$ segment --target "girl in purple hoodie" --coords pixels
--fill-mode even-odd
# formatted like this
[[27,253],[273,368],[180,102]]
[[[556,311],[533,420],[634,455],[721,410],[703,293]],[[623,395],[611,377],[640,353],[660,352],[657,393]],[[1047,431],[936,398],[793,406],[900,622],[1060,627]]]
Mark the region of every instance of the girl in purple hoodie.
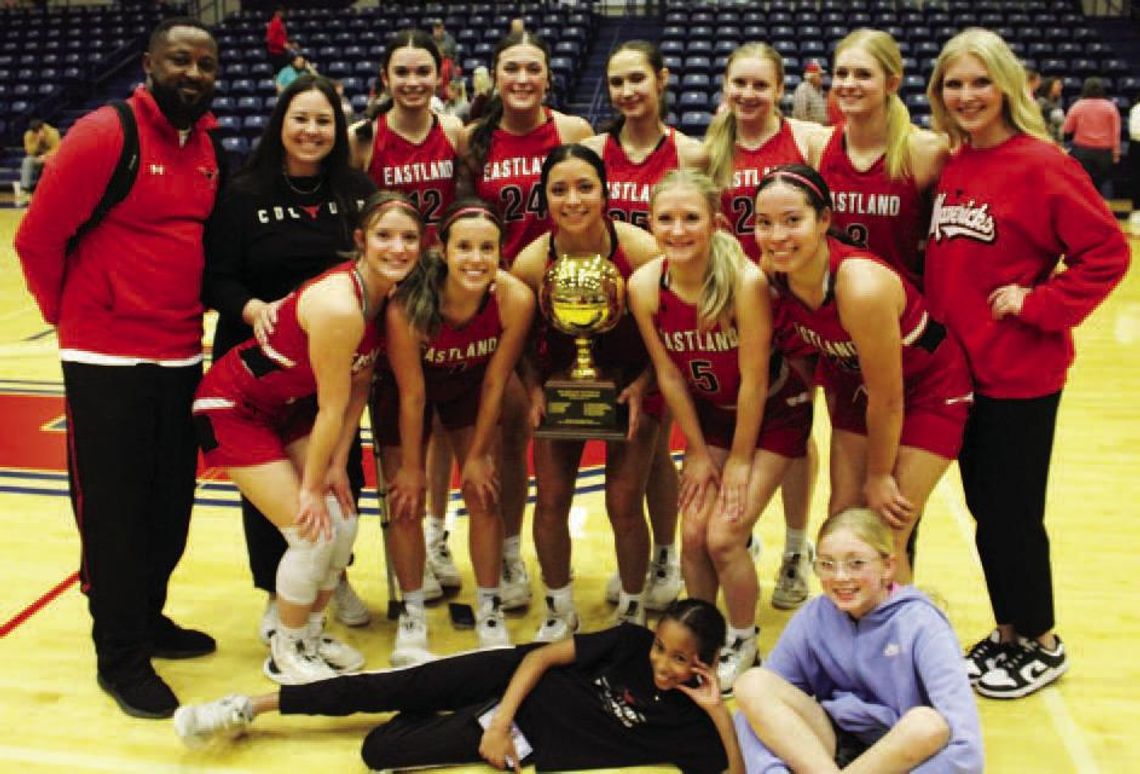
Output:
[[919,590],[893,583],[896,565],[891,530],[869,509],[849,509],[827,520],[819,531],[815,568],[825,595],[813,599],[792,618],[764,667],[748,671],[736,682],[735,691],[740,712],[734,719],[748,774],[796,771],[923,772],[982,772],[985,764],[977,708],[961,661],[958,641],[945,615]]

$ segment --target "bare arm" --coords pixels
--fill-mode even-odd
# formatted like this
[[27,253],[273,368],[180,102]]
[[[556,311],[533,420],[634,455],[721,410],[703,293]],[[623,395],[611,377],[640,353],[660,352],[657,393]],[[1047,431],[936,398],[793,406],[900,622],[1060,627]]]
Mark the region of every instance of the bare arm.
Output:
[[399,400],[400,467],[389,486],[389,502],[392,519],[419,518],[426,491],[426,478],[423,455],[423,416],[426,400],[426,390],[423,372],[420,335],[411,328],[401,303],[393,302],[388,304],[385,321],[386,336],[389,364],[396,378]]
[[768,368],[771,339],[772,318],[766,280],[761,272],[750,263],[744,263],[733,308],[739,336],[738,358],[741,381],[736,403],[737,415],[731,451],[723,469],[719,513],[727,519],[734,520],[742,517],[756,444],[762,422],[768,387]]
[[900,493],[894,474],[904,416],[904,388],[902,364],[902,345],[899,321],[905,298],[901,282],[892,271],[871,261],[855,259],[843,262],[838,275],[836,293],[840,319],[855,344],[868,402],[866,420],[868,430],[867,441],[866,478],[864,492],[868,507],[879,512],[892,527],[901,527],[913,518],[913,505]]
[[684,512],[690,505],[704,502],[710,490],[719,486],[719,473],[712,459],[697,417],[695,406],[684,378],[670,358],[654,326],[652,317],[659,302],[658,291],[662,262],[655,261],[634,272],[629,282],[629,304],[653,364],[659,388],[686,440],[686,454],[678,506]]
[[533,293],[520,281],[500,270],[496,282],[498,286],[500,315],[503,331],[498,346],[485,371],[470,449],[461,474],[461,485],[465,492],[470,487],[474,495],[487,502],[497,499],[497,485],[493,484],[494,471],[490,464],[489,450],[501,414],[503,394],[508,380],[522,353],[530,331],[536,303]]
[[[523,282],[536,297],[539,293],[546,267],[546,257],[549,244],[550,234],[543,234],[521,250],[511,268],[511,274]],[[535,349],[535,332],[537,320],[537,315],[531,325],[531,334],[518,363],[518,371],[530,400],[532,424],[536,425],[545,412],[545,404]]]
[[298,301],[298,321],[308,335],[309,357],[316,381],[318,410],[309,439],[302,476],[297,525],[303,535],[329,534],[330,526],[324,500],[327,480],[353,398],[351,364],[355,351],[363,336],[365,323],[345,277],[335,275],[308,288]]

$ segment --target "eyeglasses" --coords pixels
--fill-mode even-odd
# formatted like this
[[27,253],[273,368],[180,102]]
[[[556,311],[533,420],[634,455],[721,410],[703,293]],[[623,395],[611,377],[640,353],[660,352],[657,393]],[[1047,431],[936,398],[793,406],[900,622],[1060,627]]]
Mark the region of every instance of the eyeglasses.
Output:
[[859,575],[865,572],[872,563],[881,559],[878,555],[870,558],[856,557],[840,560],[822,558],[816,559],[813,565],[816,575],[822,578],[829,578],[837,576],[841,571],[849,577]]

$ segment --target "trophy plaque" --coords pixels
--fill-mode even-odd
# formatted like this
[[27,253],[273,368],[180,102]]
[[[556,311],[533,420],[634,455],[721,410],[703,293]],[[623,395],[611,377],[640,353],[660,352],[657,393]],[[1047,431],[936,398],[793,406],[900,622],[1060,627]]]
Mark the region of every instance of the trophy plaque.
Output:
[[539,296],[541,311],[554,328],[574,338],[576,357],[570,368],[549,378],[544,385],[546,416],[534,435],[549,438],[623,440],[627,434],[628,416],[625,407],[616,403],[620,390],[617,381],[600,372],[594,362],[591,350],[591,338],[611,330],[619,321],[624,310],[624,280],[612,262],[600,255],[563,255],[550,266],[545,274]]

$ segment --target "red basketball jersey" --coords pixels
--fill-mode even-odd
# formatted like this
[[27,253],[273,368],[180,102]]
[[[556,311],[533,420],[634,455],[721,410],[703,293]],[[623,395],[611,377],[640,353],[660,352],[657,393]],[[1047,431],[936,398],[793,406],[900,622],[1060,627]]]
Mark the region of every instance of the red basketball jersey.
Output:
[[857,171],[845,151],[845,132],[836,129],[823,153],[819,171],[830,189],[833,201],[833,225],[847,233],[848,237],[888,263],[917,288],[922,288],[922,248],[930,218],[930,199],[920,193],[912,177],[893,180],[887,177],[885,156],[880,158],[865,172]]
[[551,228],[551,222],[540,198],[541,167],[549,152],[562,143],[551,111],[547,108],[545,122],[524,135],[516,135],[497,128],[493,132],[490,145],[482,171],[475,181],[475,194],[487,203],[497,208],[503,220],[505,231],[502,252],[504,266],[509,268],[522,248]]
[[[251,339],[231,350],[207,372],[198,390],[197,398],[227,400],[232,405],[241,404],[274,416],[297,400],[316,393],[317,385],[309,358],[309,341],[297,318],[297,303],[302,292],[313,284],[331,275],[343,273],[351,276],[357,298],[363,309],[364,297],[362,281],[352,262],[346,262],[309,281],[286,297],[278,312],[277,325],[263,345]],[[354,354],[351,371],[355,374],[373,364],[380,352],[382,335],[378,325],[370,323],[365,326],[363,337]]]
[[603,152],[603,158],[608,186],[608,214],[611,219],[624,221],[649,231],[649,201],[652,188],[670,171],[679,168],[679,158],[675,138],[675,130],[669,127],[655,149],[640,162],[630,161],[619,140],[611,134],[607,136]]
[[483,303],[474,317],[462,326],[454,326],[444,321],[439,330],[424,346],[423,367],[427,399],[434,403],[450,400],[463,393],[473,384],[481,384],[488,363],[498,347],[503,330],[498,302],[493,289],[488,291]]
[[389,128],[386,113],[378,118],[368,174],[380,190],[399,191],[409,196],[423,217],[429,245],[438,242],[437,226],[442,214],[455,198],[456,183],[455,176],[457,158],[456,151],[437,117],[433,117],[432,126],[427,136],[419,143],[412,143]]
[[755,240],[755,201],[760,181],[771,168],[785,164],[806,162],[796,142],[790,124],[781,119],[779,131],[759,148],[749,150],[737,145],[734,151],[732,183],[722,192],[722,211],[731,225],[732,232],[740,242],[747,256],[755,263],[759,262],[760,250]]

